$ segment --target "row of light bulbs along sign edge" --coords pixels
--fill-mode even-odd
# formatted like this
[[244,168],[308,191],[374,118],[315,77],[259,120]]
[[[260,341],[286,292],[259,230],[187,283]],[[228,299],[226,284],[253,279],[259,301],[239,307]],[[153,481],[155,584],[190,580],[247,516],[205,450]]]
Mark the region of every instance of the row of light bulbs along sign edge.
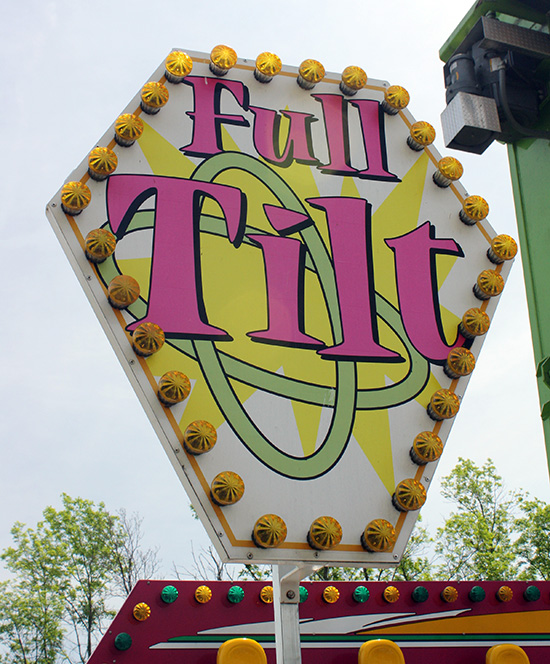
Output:
[[[109,147],[98,147],[89,152],[88,172],[81,180],[66,183],[61,190],[62,209],[67,215],[76,216],[90,204],[91,192],[85,181],[90,177],[100,182],[116,171],[118,161],[112,142]],[[115,123],[114,141],[122,147],[130,147],[143,134],[144,126],[138,113],[156,114],[169,101],[169,91],[162,80],[149,82],[142,88],[140,108],[134,114],[122,114]],[[488,259],[498,267],[481,271],[473,288],[474,293],[482,302],[501,294],[504,284],[498,266],[506,260],[514,259],[518,246],[511,236],[502,234],[494,237],[487,252]],[[215,477],[209,490],[213,502],[222,507],[233,505],[243,497],[245,489],[243,480],[236,472],[224,471]],[[254,523],[252,539],[258,548],[272,548],[284,543],[286,536],[286,523],[277,514],[265,514]],[[392,550],[397,538],[394,526],[384,519],[375,519],[368,524],[361,535],[361,544],[366,551],[379,553]],[[312,549],[325,550],[336,548],[342,539],[342,529],[337,520],[329,516],[321,516],[312,523],[306,540]],[[198,455],[212,451],[217,439],[216,429],[207,421],[199,420],[189,424],[183,435],[183,446],[189,454]],[[160,378],[157,395],[161,403],[168,408],[186,399],[191,389],[189,378],[179,371],[169,371]],[[426,489],[417,479],[406,479],[398,483],[392,498],[392,505],[401,513],[420,509],[426,500]],[[139,356],[147,357],[159,351],[165,342],[164,332],[157,324],[146,322],[137,327],[132,336],[132,347]],[[108,300],[113,308],[124,309],[137,301],[140,295],[139,282],[127,275],[119,275],[110,282],[107,291]],[[90,263],[101,263],[114,253],[117,239],[109,230],[102,228],[93,230],[85,238],[85,254]],[[415,437],[409,455],[418,466],[439,460],[443,450],[443,442],[434,432],[424,431]],[[452,389],[440,389],[433,394],[427,409],[430,417],[436,421],[453,418],[458,413],[460,401]],[[451,349],[444,368],[446,374],[454,380],[469,375],[475,367],[475,357],[466,347]],[[460,333],[468,340],[486,333],[491,323],[482,306],[466,310],[459,327]],[[183,51],[173,51],[165,60],[165,80],[173,84],[181,83],[192,70],[193,59]],[[482,196],[467,196],[458,217],[465,224],[471,226],[487,217],[490,208]],[[441,188],[448,187],[463,175],[463,167],[455,157],[443,157],[433,177],[434,184]],[[211,50],[209,68],[215,76],[225,76],[237,61],[237,54],[229,47],[220,45]],[[265,52],[257,57],[254,75],[260,83],[267,83],[282,70],[282,62],[276,54]],[[301,63],[296,80],[301,89],[310,90],[324,78],[325,70],[320,62],[309,59]],[[435,140],[435,128],[424,120],[411,125],[407,143],[412,150],[421,151]],[[366,85],[367,75],[360,67],[350,66],[343,71],[340,86],[341,93],[351,96]],[[402,86],[391,86],[386,89],[382,109],[392,116],[409,104],[409,94]]]

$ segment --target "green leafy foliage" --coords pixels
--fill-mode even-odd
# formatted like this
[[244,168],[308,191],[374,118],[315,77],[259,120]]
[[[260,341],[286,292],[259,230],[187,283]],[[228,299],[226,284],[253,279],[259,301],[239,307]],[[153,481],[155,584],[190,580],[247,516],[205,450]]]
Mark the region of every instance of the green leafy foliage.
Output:
[[422,517],[420,516],[411,536],[399,565],[394,568],[378,571],[376,580],[393,581],[427,581],[433,579],[433,539],[429,534],[426,528],[421,525]]
[[126,517],[125,511],[115,515],[110,514],[103,503],[95,504],[91,501],[62,494],[62,509],[45,508],[42,519],[34,529],[17,522],[12,528],[13,546],[6,549],[1,557],[13,578],[0,586],[0,644],[4,647],[0,656],[1,664],[53,664],[62,660],[84,664],[90,656],[107,623],[115,615],[108,605],[109,599],[122,589],[129,592],[138,575],[148,579],[156,570],[156,551],[143,552],[140,546],[141,534],[139,517]]
[[515,527],[514,507],[517,497],[506,491],[493,463],[490,459],[480,468],[473,461],[460,458],[450,475],[441,480],[441,495],[455,506],[443,527],[438,529],[435,549],[440,561],[437,571],[437,578],[458,580],[471,579],[500,580],[517,578],[519,569],[517,551],[512,539]]
[[247,564],[243,566],[238,575],[238,578],[244,580],[252,580],[257,581],[270,580],[272,575],[271,574],[271,567],[266,565]]
[[542,501],[525,497],[520,497],[519,504],[521,515],[516,522],[516,529],[520,534],[516,544],[520,561],[521,572],[520,576],[524,579],[535,579],[550,580],[550,506]]
[[61,596],[65,589],[64,568],[66,558],[64,549],[56,540],[48,524],[41,521],[35,529],[26,528],[22,523],[16,522],[11,531],[15,546],[7,549],[2,556],[9,571],[13,573],[15,580],[3,583],[0,598],[0,640],[9,647],[9,653],[3,657],[6,662],[20,662],[42,664],[53,664],[62,647],[63,635],[61,624],[64,608]]
[[123,535],[118,527],[117,518],[107,512],[103,503],[96,505],[90,501],[79,498],[74,499],[64,494],[62,511],[48,506],[44,511],[44,518],[49,527],[56,542],[65,551],[64,582],[63,595],[65,603],[65,618],[72,627],[71,635],[74,651],[82,663],[86,662],[92,652],[97,636],[102,634],[105,621],[114,617],[114,612],[107,609],[107,599],[109,584],[113,582],[116,572],[112,552],[120,547]]
[[0,586],[0,642],[7,646],[7,651],[0,660],[6,664],[20,662],[27,664],[54,664],[62,651],[64,634],[61,625],[63,606],[58,596],[50,587],[28,586],[24,583],[3,582]]

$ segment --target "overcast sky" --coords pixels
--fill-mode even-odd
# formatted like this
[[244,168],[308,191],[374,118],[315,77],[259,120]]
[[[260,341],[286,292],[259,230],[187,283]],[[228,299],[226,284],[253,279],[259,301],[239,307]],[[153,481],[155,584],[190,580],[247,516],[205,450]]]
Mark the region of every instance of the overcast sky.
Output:
[[[285,64],[296,65],[310,57],[320,60],[328,71],[339,72],[350,63],[362,66],[370,76],[405,86],[411,94],[410,110],[416,119],[429,120],[438,130],[437,149],[447,155],[441,136],[439,116],[444,107],[444,86],[438,50],[472,3],[468,0],[365,1],[270,2],[197,3],[167,0],[156,3],[96,0],[92,2],[30,0],[6,3],[0,28],[1,70],[5,99],[2,110],[2,147],[5,160],[1,196],[2,262],[1,389],[0,550],[11,544],[9,529],[15,520],[35,525],[45,505],[58,505],[61,492],[105,502],[109,509],[125,508],[143,515],[147,546],[158,546],[167,577],[173,564],[190,567],[191,541],[197,550],[209,543],[202,526],[191,518],[185,494],[108,343],[46,219],[44,206],[173,47],[208,52],[219,42],[232,46],[240,56],[253,59],[265,49],[278,53]],[[449,472],[461,455],[481,463],[491,456],[510,489],[523,488],[550,502],[550,494],[521,264],[516,261],[437,473],[437,479]],[[453,153],[465,164],[464,185],[469,192],[484,196],[491,205],[490,222],[496,230],[517,237],[506,149],[495,144],[481,157]],[[448,510],[432,484],[423,520],[433,527]]]

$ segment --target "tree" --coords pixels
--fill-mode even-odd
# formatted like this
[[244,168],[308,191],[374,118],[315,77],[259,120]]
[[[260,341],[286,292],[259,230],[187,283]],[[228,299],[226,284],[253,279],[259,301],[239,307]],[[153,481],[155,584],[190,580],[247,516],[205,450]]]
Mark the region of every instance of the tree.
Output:
[[42,519],[34,529],[17,522],[12,529],[14,545],[3,552],[1,557],[14,578],[3,585],[0,600],[0,643],[10,650],[1,661],[10,664],[53,664],[62,657],[70,662],[87,662],[106,623],[114,614],[108,605],[109,599],[125,590],[128,594],[138,574],[149,579],[158,566],[155,550],[141,551],[141,521],[137,515],[128,518],[123,510],[119,516],[108,513],[104,504],[62,494],[62,509],[45,508]]
[[520,496],[507,493],[493,463],[489,458],[481,468],[472,461],[461,458],[451,473],[441,480],[441,495],[454,504],[456,509],[450,514],[443,527],[438,529],[436,549],[440,562],[437,572],[437,578],[458,580],[471,579],[495,580],[516,578],[518,573],[517,557],[512,540],[515,525],[514,512],[514,503]]
[[63,633],[62,622],[64,607],[62,596],[64,584],[64,571],[65,551],[55,539],[51,530],[44,522],[39,523],[36,529],[26,528],[23,523],[16,522],[11,531],[15,546],[6,550],[2,556],[9,571],[14,575],[14,579],[3,583],[0,589],[0,642],[6,645],[9,649],[4,658],[4,662],[31,664],[53,664],[61,651],[63,642]]
[[405,549],[404,554],[398,566],[383,570],[372,570],[378,574],[376,580],[393,581],[422,581],[432,580],[433,576],[433,539],[429,534],[426,528],[421,525],[422,517],[420,516]]
[[197,580],[214,580],[219,581],[227,579],[233,580],[233,574],[228,565],[222,561],[212,545],[209,545],[206,550],[202,548],[197,554],[191,542],[191,550],[193,563],[191,569],[184,567],[182,573],[174,562],[173,567],[173,572],[177,579],[186,578],[191,578]]
[[[197,554],[191,541],[191,553],[193,563],[191,569],[185,567],[181,573],[177,565],[173,562],[173,572],[177,579],[186,578],[190,578],[198,580],[215,580],[219,581],[227,579],[232,581],[234,576],[232,568],[221,560],[213,546],[209,545],[206,549],[201,548]],[[193,519],[198,521],[199,517],[194,507],[190,503],[189,508]],[[239,578],[248,578],[240,575]]]
[[238,579],[259,581],[270,580],[272,577],[271,565],[244,564],[238,576]]
[[62,613],[62,604],[49,592],[39,587],[26,587],[6,581],[0,584],[0,641],[6,645],[8,650],[0,660],[8,664],[21,662],[25,664],[54,664],[62,648],[63,632],[61,625]]
[[522,515],[516,522],[516,529],[520,534],[516,544],[522,570],[521,577],[527,579],[537,579],[550,580],[550,506],[542,501],[525,496],[520,498],[519,505]]
[[114,594],[124,597],[128,596],[138,580],[153,578],[158,572],[160,564],[158,556],[158,548],[143,550],[142,545],[143,536],[142,527],[143,520],[136,512],[129,516],[124,508],[117,511],[117,520],[112,523],[112,529],[110,537],[110,543],[113,549],[113,561],[115,566],[114,585]]
[[112,553],[122,546],[123,535],[116,517],[108,513],[103,502],[96,505],[91,501],[80,498],[74,499],[63,493],[63,509],[59,511],[47,506],[43,514],[56,542],[63,547],[65,554],[64,576],[62,589],[65,602],[65,617],[71,627],[73,648],[80,661],[84,664],[91,655],[98,635],[102,634],[105,621],[113,617],[115,613],[107,608],[109,585],[114,582],[117,569]]

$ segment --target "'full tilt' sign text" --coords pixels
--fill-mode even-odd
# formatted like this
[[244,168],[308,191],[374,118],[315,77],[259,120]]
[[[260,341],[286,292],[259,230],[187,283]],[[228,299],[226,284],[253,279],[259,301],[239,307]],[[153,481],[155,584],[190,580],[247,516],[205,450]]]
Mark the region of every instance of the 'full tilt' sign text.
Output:
[[[337,196],[307,197],[305,213],[268,204],[263,207],[273,234],[247,233],[247,197],[239,188],[200,180],[132,174],[111,176],[106,192],[109,223],[119,239],[123,237],[136,210],[148,199],[154,200],[155,220],[150,292],[146,316],[128,326],[131,331],[145,320],[159,324],[168,337],[232,341],[225,329],[210,325],[201,289],[201,211],[206,198],[216,201],[225,219],[227,241],[239,248],[244,238],[262,250],[265,267],[268,324],[267,329],[247,332],[252,341],[301,348],[313,348],[322,358],[377,362],[400,362],[405,358],[379,343],[371,239],[371,204],[364,198]],[[320,116],[291,110],[278,111],[249,104],[249,90],[241,81],[190,76],[184,81],[192,90],[193,110],[187,112],[193,126],[190,144],[180,147],[182,154],[207,160],[224,152],[222,126],[250,127],[257,160],[285,169],[294,162],[310,165],[325,174],[392,182],[400,180],[388,170],[384,118],[379,102],[371,99],[346,100],[341,94],[310,94],[320,108]],[[460,333],[449,345],[443,332],[437,290],[436,255],[445,254],[463,257],[462,249],[453,238],[437,237],[435,226],[428,221],[402,236],[385,239],[387,245],[394,253],[399,306],[404,327],[413,346],[429,361],[443,364],[451,348],[465,343]],[[342,341],[319,339],[309,335],[304,322],[304,265],[306,248],[301,240],[288,235],[300,233],[314,223],[307,211],[311,207],[326,214],[339,307]],[[363,158],[367,167],[358,170],[351,163],[348,126],[350,113],[354,111],[361,130]],[[322,164],[316,156],[311,128],[314,121],[323,122],[328,163]],[[242,114],[220,112],[223,96],[229,95],[242,110]],[[282,117],[286,118],[285,134],[281,133]]]

